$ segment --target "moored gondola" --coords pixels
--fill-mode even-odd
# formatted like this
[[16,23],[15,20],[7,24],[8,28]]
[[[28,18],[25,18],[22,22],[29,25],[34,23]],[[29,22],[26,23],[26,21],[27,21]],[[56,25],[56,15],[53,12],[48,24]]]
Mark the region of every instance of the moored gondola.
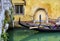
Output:
[[37,24],[26,22],[21,22],[23,21],[19,22],[20,25],[30,29],[31,27],[31,30],[43,31],[60,31],[60,25],[53,25],[55,26],[51,25],[40,25],[40,26]]

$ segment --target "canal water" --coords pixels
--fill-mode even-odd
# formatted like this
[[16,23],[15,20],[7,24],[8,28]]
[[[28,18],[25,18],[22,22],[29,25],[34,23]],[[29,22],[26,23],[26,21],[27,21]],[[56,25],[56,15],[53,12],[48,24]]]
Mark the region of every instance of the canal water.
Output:
[[9,37],[9,41],[60,41],[60,32],[41,32],[33,30],[23,29],[25,30],[19,29],[13,29],[8,31]]

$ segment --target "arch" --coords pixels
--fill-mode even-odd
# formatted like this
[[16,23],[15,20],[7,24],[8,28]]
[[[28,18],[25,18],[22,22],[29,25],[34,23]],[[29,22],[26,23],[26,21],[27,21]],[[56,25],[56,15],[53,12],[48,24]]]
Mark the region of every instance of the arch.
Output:
[[[45,13],[46,19],[47,24],[48,22],[48,15],[47,11],[43,8],[38,8],[35,12],[33,16],[33,21],[36,22],[35,18],[36,19],[35,15],[36,16],[37,16],[38,18],[41,14],[39,12],[38,16],[37,15],[38,10],[39,11],[43,11]],[[40,15],[39,16],[39,14],[40,14]]]

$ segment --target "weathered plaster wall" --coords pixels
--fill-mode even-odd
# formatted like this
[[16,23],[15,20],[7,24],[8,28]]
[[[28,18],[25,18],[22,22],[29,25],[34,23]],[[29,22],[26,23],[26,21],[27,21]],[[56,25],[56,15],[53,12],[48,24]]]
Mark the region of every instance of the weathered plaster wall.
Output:
[[[26,6],[24,6],[25,10],[25,14],[23,15],[18,15],[16,16],[15,14],[15,19],[17,22],[20,16],[21,18],[21,20],[24,21],[29,21],[33,19],[33,17],[31,16],[33,16],[35,11],[36,11],[37,8],[45,8],[48,13],[49,18],[54,19],[58,19],[56,18],[60,17],[60,0],[26,0]],[[19,0],[12,0],[13,4],[16,3],[21,3],[23,1]]]

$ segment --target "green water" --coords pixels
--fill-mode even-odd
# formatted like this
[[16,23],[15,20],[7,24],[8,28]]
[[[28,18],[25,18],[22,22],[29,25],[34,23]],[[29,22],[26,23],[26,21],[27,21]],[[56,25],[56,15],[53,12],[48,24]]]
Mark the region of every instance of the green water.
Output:
[[7,33],[9,33],[9,41],[60,41],[60,32],[40,32],[32,30],[25,30],[13,29],[15,30],[11,30]]

